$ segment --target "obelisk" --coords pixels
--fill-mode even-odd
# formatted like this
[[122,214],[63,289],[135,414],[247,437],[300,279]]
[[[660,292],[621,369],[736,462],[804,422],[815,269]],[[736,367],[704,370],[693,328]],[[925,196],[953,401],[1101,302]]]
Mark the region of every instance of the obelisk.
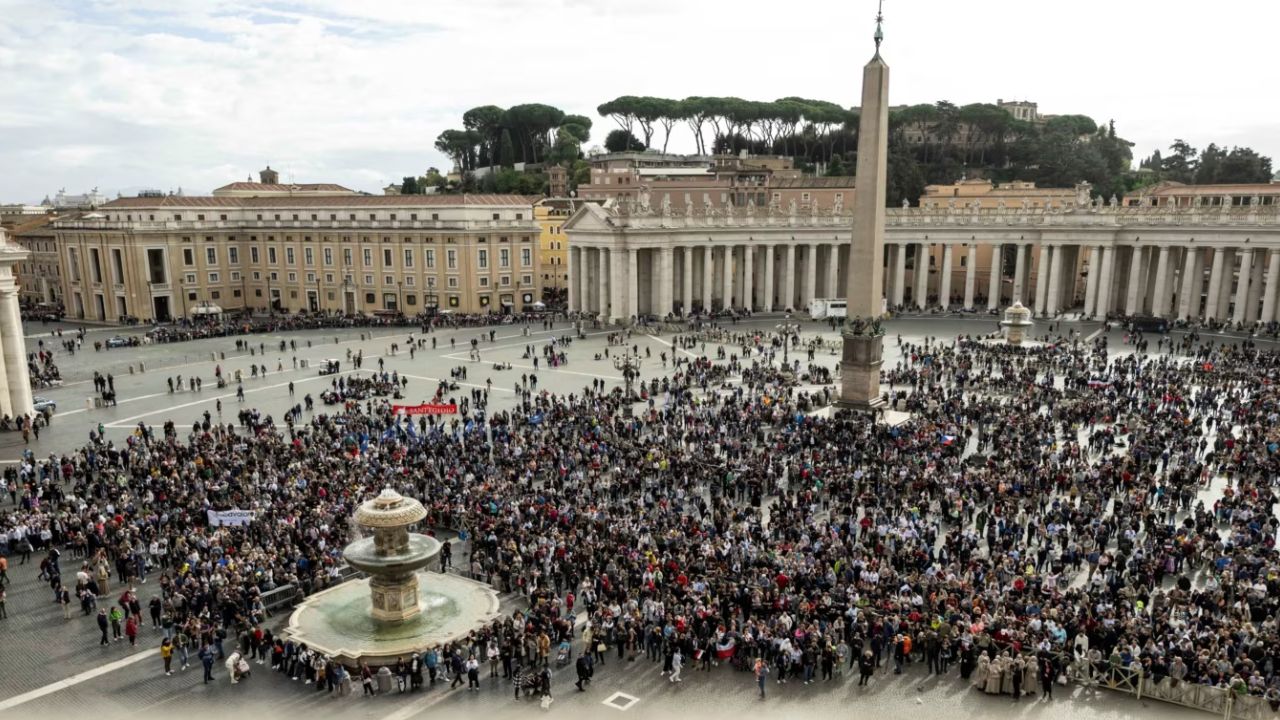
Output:
[[884,232],[887,196],[888,92],[889,70],[879,53],[882,38],[882,14],[877,12],[875,37],[876,53],[864,68],[859,130],[854,212],[847,278],[847,320],[842,334],[843,344],[841,371],[840,405],[857,409],[872,410],[884,404],[880,394],[880,374],[883,334],[879,321],[882,314],[882,287]]

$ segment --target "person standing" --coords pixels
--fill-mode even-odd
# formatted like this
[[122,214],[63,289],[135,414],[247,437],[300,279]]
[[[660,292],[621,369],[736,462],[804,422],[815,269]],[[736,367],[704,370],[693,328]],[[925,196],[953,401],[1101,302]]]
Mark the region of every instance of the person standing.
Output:
[[160,654],[163,661],[165,676],[172,676],[171,666],[172,662],[173,647],[169,638],[164,638],[160,647]]
[[202,663],[204,672],[203,677],[203,683],[207,684],[213,681],[213,675],[212,671],[214,663],[214,650],[207,644],[201,646],[198,655]]
[[70,619],[72,611],[71,608],[72,604],[70,591],[64,586],[59,584],[58,593],[58,601],[62,609],[64,619]]
[[468,691],[480,691],[479,674],[480,663],[474,654],[471,654],[465,663],[465,668],[468,679]]
[[859,671],[859,680],[858,685],[863,686],[867,685],[869,678],[874,674],[875,666],[875,660],[874,656],[870,650],[865,650],[860,657],[858,661]]
[[759,698],[763,701],[766,697],[766,688],[768,671],[768,666],[762,657],[757,657],[754,663],[753,669],[759,693]]
[[108,618],[110,621],[113,642],[122,639],[121,624],[123,617],[123,613],[118,606],[113,606],[108,614]]
[[97,617],[97,623],[101,633],[100,645],[109,645],[108,631],[109,623],[107,612],[105,608],[100,608]]
[[590,674],[591,670],[589,662],[588,655],[585,653],[580,655],[576,662],[575,667],[577,678],[576,686],[579,691],[585,691],[585,685],[590,683]]

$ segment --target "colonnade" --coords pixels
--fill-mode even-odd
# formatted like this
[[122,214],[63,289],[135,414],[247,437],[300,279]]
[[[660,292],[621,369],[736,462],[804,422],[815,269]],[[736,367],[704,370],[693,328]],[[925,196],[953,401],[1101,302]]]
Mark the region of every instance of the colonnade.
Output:
[[[938,309],[993,310],[1021,300],[1040,318],[1072,313],[1091,318],[1149,315],[1168,318],[1251,325],[1280,320],[1280,248],[1233,244],[1060,241],[966,242],[911,241],[905,238],[886,243],[884,277],[886,306],[904,311]],[[615,322],[639,316],[730,309],[760,312],[805,311],[816,298],[843,297],[849,256],[847,242],[736,242],[706,241],[696,244],[675,243],[646,247],[577,246],[570,249],[570,309],[600,314]]]
[[19,417],[33,413],[33,399],[24,334],[20,312],[19,294],[14,271],[17,263],[25,261],[29,256],[29,252],[9,241],[4,231],[0,228],[0,415]]
[[639,315],[667,316],[674,313],[732,310],[760,312],[807,310],[812,299],[843,297],[849,246],[834,240],[823,243],[709,243],[642,248],[570,247],[569,307],[572,311],[597,313],[614,321],[626,321]]

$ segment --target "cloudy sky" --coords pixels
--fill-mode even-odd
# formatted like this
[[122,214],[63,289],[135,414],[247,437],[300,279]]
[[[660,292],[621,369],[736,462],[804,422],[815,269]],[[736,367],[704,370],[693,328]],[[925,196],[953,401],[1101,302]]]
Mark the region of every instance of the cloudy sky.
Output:
[[[543,102],[596,118],[595,106],[617,95],[731,95],[762,100],[794,95],[824,99],[848,106],[858,103],[860,67],[870,55],[874,0],[294,0],[0,0],[0,202],[35,201],[60,189],[131,193],[143,188],[205,192],[270,164],[297,182],[333,181],[367,191],[448,162],[431,147],[440,130],[460,126],[461,113],[474,105]],[[1138,0],[1053,3],[1036,0],[886,0],[885,57],[892,69],[891,102],[1035,100],[1043,113],[1084,113],[1103,123],[1113,117],[1140,157],[1180,136],[1199,148],[1210,142],[1246,145],[1280,158],[1280,107],[1272,33],[1280,24],[1280,3],[1260,0]],[[591,143],[601,142],[612,121],[598,117]],[[670,147],[689,150],[689,137],[679,127]]]

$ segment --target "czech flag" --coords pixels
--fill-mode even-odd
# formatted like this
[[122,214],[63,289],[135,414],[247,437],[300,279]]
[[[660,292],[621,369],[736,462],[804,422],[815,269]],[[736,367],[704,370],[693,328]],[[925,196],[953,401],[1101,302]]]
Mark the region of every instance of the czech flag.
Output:
[[944,434],[940,436],[942,445],[947,446],[953,445],[956,441],[957,437],[953,435]]

